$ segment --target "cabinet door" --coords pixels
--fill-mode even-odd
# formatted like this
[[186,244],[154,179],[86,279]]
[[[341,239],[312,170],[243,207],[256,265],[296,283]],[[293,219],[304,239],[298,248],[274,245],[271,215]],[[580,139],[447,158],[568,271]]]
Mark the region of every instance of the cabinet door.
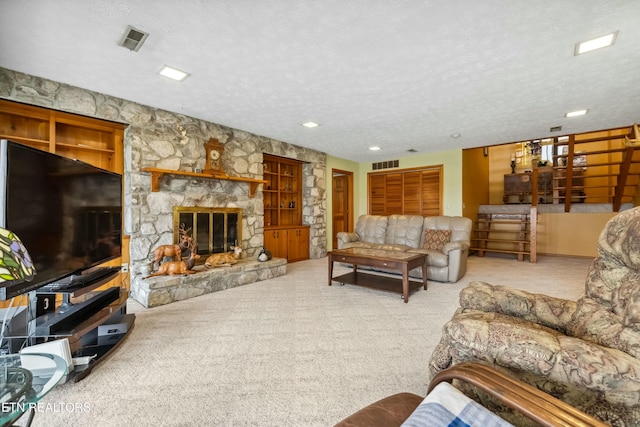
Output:
[[309,227],[300,227],[302,228],[291,229],[287,230],[288,238],[288,261],[292,262],[309,259]]
[[266,229],[264,236],[264,246],[267,250],[271,251],[273,257],[280,258],[287,258],[287,230],[277,229]]

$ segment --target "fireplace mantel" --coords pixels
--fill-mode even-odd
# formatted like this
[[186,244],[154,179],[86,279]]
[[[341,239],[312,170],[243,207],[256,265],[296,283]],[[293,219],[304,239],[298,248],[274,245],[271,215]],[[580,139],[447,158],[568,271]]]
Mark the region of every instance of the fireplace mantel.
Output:
[[159,191],[160,181],[164,175],[176,175],[202,179],[215,179],[232,181],[245,182],[249,183],[249,197],[253,198],[259,184],[263,184],[267,182],[266,180],[262,180],[250,178],[224,175],[219,174],[217,175],[184,171],[176,170],[170,170],[149,167],[141,169],[144,172],[151,172],[151,191],[155,192]]

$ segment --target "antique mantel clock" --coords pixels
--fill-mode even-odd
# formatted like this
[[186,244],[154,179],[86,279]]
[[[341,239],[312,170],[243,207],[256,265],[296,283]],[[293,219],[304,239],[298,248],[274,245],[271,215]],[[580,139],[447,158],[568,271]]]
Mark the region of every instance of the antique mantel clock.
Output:
[[205,174],[220,175],[226,175],[223,167],[222,158],[224,147],[220,144],[218,140],[214,138],[210,138],[208,142],[204,144],[204,146],[206,153],[206,161],[205,166],[203,171]]

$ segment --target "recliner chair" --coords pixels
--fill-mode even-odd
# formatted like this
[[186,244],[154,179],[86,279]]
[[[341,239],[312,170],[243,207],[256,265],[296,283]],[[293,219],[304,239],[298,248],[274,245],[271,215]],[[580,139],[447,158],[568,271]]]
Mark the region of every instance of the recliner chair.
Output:
[[514,374],[524,381],[597,418],[616,426],[639,426],[640,421],[640,207],[619,213],[608,222],[599,238],[598,255],[591,264],[587,277],[584,296],[576,302],[474,281],[460,293],[460,307],[443,329],[443,335],[430,360],[430,372],[432,376],[454,364],[471,361],[480,362]]

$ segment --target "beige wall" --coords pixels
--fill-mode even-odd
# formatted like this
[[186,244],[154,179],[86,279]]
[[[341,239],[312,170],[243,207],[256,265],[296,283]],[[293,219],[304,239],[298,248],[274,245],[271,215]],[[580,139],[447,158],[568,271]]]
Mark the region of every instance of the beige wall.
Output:
[[[490,157],[484,155],[482,148],[471,149],[463,150],[463,185],[462,189],[463,197],[463,216],[473,219],[477,218],[478,206],[485,204],[489,204],[489,175]],[[492,148],[487,148],[489,154]]]
[[511,165],[510,167],[511,155],[516,151],[516,147],[520,144],[506,144],[504,145],[494,146],[489,148],[489,204],[496,205],[503,204],[504,186],[504,174],[511,174]]
[[608,220],[617,213],[538,213],[538,231],[537,250],[539,254],[561,255],[594,258],[597,254],[597,243],[600,234]]
[[332,170],[335,169],[345,171],[353,172],[354,190],[354,213],[354,225],[359,213],[359,197],[358,193],[360,177],[359,172],[360,164],[355,162],[327,155],[326,162],[327,167],[326,171],[327,183],[326,182],[327,196],[326,222],[327,238],[327,250],[329,251],[333,250],[332,246],[333,238],[332,220],[331,216],[333,211],[332,204]]

